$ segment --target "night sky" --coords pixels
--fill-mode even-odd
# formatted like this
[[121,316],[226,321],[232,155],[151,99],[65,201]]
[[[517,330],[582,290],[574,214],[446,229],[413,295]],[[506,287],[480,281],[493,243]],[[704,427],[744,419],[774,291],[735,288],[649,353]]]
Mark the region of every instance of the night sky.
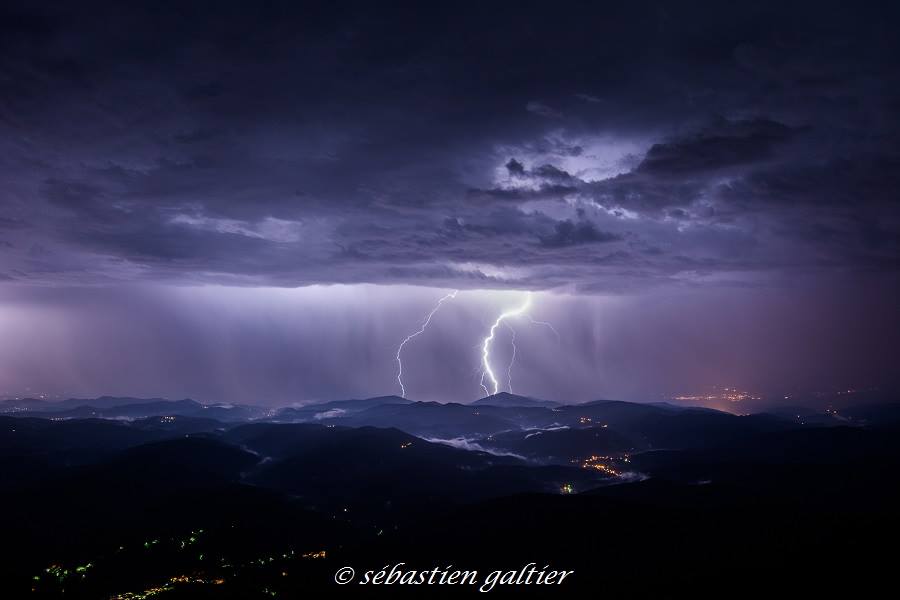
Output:
[[[900,251],[900,9],[887,3],[477,2],[432,3],[172,2],[5,3],[0,17],[0,395],[130,395],[273,404],[397,393],[395,352],[443,295],[461,290],[405,350],[404,379],[411,399],[469,401],[481,396],[481,342],[496,317],[533,291],[531,318],[552,323],[559,333],[520,317],[499,328],[493,355],[504,388],[559,402],[612,398],[646,400],[725,385],[768,394],[862,387],[896,388]],[[517,364],[507,372],[515,331]]]

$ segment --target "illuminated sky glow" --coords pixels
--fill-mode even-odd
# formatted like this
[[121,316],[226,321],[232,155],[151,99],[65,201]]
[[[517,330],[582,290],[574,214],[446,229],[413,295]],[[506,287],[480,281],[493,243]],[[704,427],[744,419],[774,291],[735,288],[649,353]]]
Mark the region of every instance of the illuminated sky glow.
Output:
[[[415,400],[466,401],[515,383],[515,392],[571,402],[607,397],[656,400],[667,394],[692,394],[716,385],[752,390],[900,388],[894,357],[900,340],[896,299],[900,294],[900,134],[899,7],[885,2],[847,8],[837,3],[667,6],[640,2],[588,5],[518,3],[515,10],[493,5],[351,3],[350,7],[271,1],[254,8],[190,3],[165,8],[154,2],[53,4],[12,1],[0,8],[0,179],[0,394],[139,395],[276,404],[407,392]],[[515,366],[510,332],[494,321],[531,292],[532,307],[515,322]],[[421,321],[450,290],[460,290],[430,321]]]

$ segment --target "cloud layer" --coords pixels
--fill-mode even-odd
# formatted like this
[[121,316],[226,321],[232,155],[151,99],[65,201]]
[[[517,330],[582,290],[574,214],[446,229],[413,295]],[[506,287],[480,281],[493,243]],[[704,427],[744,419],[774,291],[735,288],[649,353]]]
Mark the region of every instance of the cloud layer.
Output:
[[0,395],[38,389],[80,395],[121,393],[276,403],[395,392],[395,347],[450,288],[463,290],[410,358],[409,385],[416,399],[469,400],[478,395],[478,343],[500,310],[520,303],[520,290],[539,290],[536,311],[561,330],[561,346],[541,328],[521,326],[516,391],[567,401],[613,396],[639,400],[726,384],[761,389],[898,386],[892,355],[900,340],[894,300],[900,292],[900,23],[898,6],[881,3],[620,3],[220,2],[5,2],[0,17]]
[[50,8],[27,3],[6,7],[0,21],[0,173],[4,181],[0,225],[0,278],[45,284],[163,281],[292,286],[316,283],[405,283],[466,288],[558,288],[591,292],[652,289],[661,285],[755,285],[849,270],[877,277],[896,275],[900,253],[898,110],[900,106],[894,9],[887,7],[853,9],[831,4],[765,8],[560,5],[556,11],[528,2],[509,10],[476,4],[449,7],[349,5],[313,8],[282,2],[257,8],[221,3],[180,6],[97,4]]

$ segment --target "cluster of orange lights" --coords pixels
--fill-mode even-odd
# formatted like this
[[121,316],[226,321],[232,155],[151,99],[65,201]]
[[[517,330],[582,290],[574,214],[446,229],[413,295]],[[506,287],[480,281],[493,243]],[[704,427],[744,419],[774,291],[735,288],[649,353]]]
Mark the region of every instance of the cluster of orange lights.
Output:
[[146,589],[142,592],[129,592],[111,597],[111,600],[142,600],[172,591],[176,584],[208,584],[221,585],[226,581],[220,578],[212,579],[205,579],[200,577],[189,575],[179,575],[170,578],[166,584]]
[[198,583],[202,584],[209,583],[219,585],[223,584],[225,580],[221,578],[219,578],[208,580],[194,576],[184,575],[181,575],[170,578],[170,583]]
[[618,476],[622,473],[610,465],[615,461],[629,462],[628,456],[618,457],[596,455],[592,455],[581,462],[581,467],[587,469],[593,469],[614,476]]
[[760,400],[761,396],[755,395],[749,392],[739,390],[738,388],[726,388],[721,388],[721,392],[715,392],[707,394],[693,395],[683,395],[675,396],[674,400],[691,402],[724,400],[735,403],[747,400]]

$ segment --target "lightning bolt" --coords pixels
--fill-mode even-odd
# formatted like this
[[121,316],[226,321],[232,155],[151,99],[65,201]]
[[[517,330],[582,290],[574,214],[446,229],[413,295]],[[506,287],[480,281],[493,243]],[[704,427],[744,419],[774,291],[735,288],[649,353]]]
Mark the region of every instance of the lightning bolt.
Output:
[[423,333],[429,324],[432,318],[445,301],[456,297],[458,290],[455,290],[442,297],[427,315],[422,323],[421,327],[416,331],[405,338],[400,344],[397,350],[396,356],[396,360],[398,364],[398,369],[397,380],[401,389],[401,395],[404,399],[406,395],[405,387],[402,381],[402,377],[403,367],[401,357],[402,350],[406,344],[416,337]]
[[507,322],[506,324],[511,333],[511,338],[510,342],[512,347],[512,356],[507,371],[508,389],[509,393],[513,393],[512,384],[512,369],[515,363],[517,349],[515,341],[516,339],[516,330]]
[[561,337],[559,333],[551,323],[543,321],[536,320],[528,314],[524,315],[532,324],[545,326],[553,332],[557,339],[558,344],[561,344]]
[[[482,347],[482,362],[483,370],[480,385],[484,390],[486,395],[497,394],[499,391],[499,383],[490,364],[490,348],[495,336],[497,329],[506,319],[524,314],[531,305],[531,292],[527,292],[524,303],[517,308],[508,310],[502,313],[494,322],[489,331],[489,335],[483,340]],[[489,379],[493,392],[489,392],[487,385],[485,385],[485,376]]]

